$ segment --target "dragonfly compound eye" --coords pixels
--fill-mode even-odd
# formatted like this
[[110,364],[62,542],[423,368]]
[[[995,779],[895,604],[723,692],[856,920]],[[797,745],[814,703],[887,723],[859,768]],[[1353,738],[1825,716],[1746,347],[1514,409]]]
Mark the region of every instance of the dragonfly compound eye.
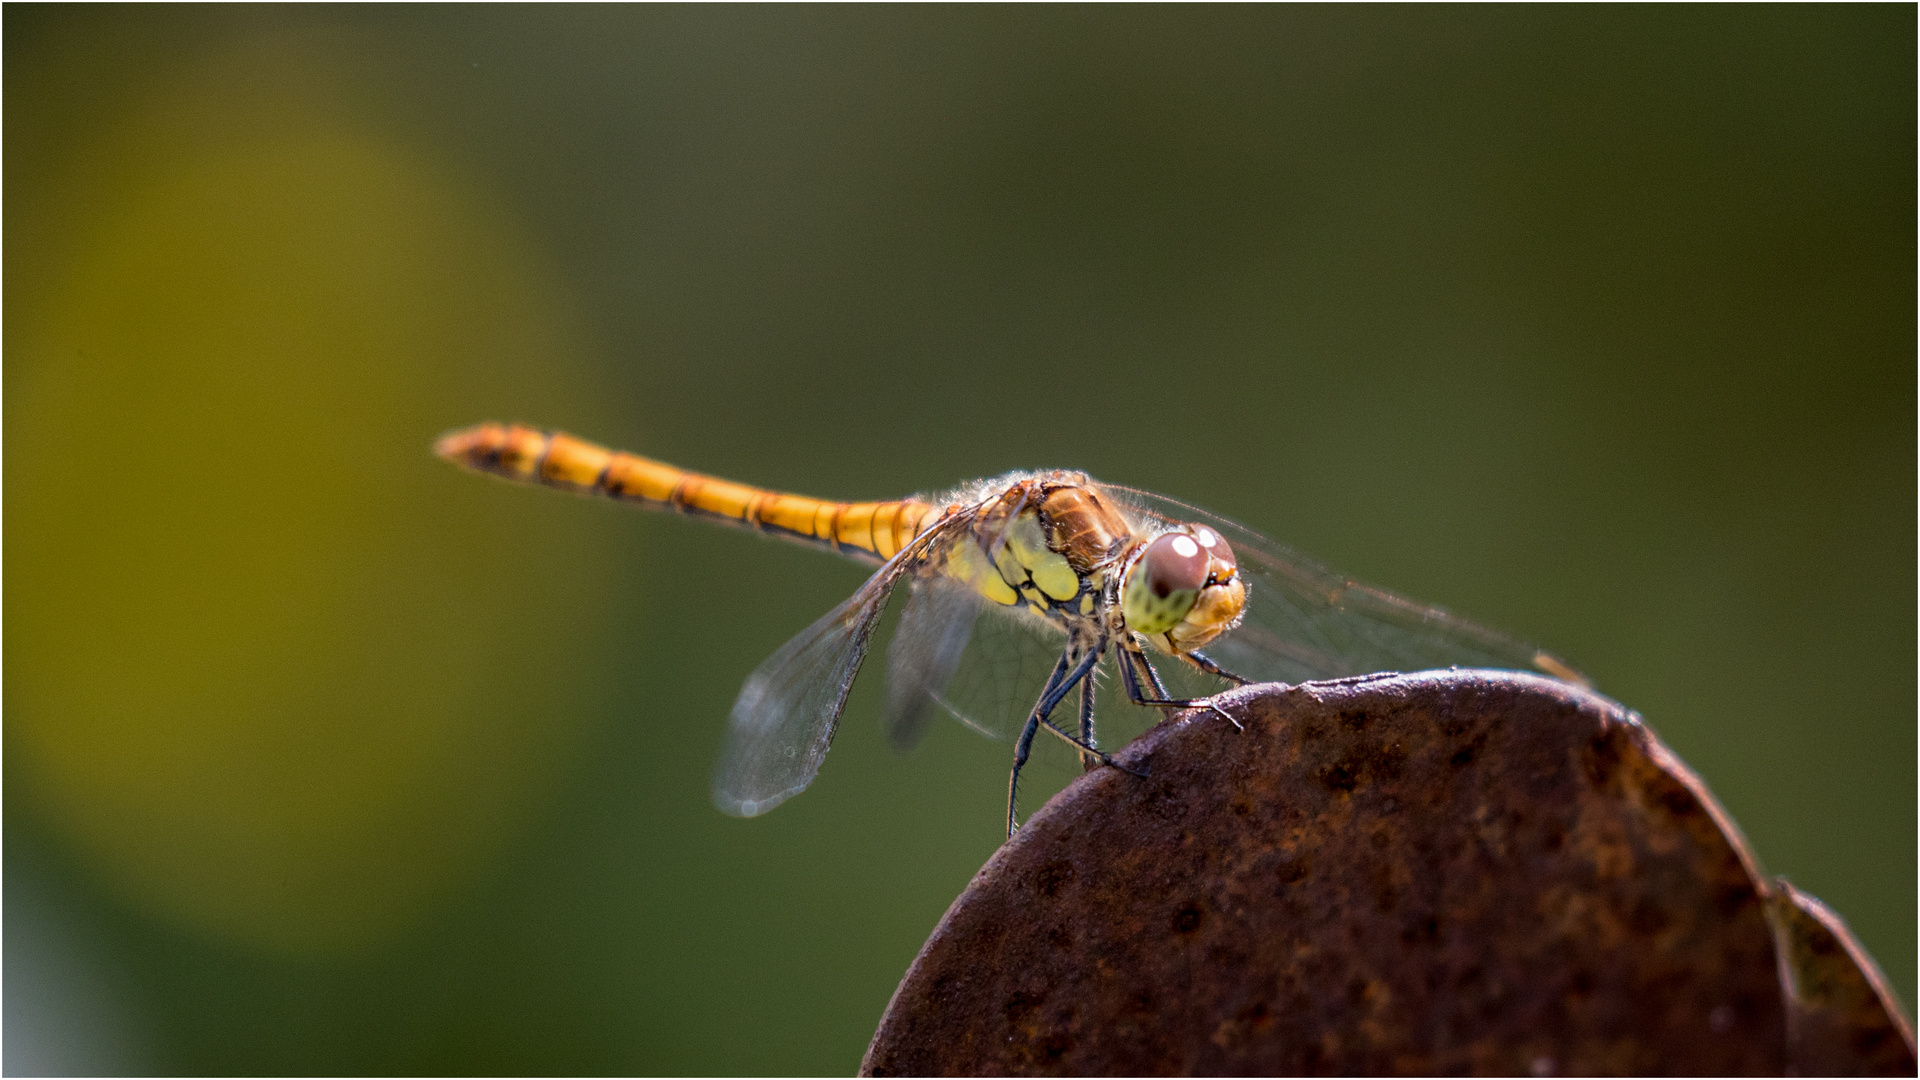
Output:
[[1209,553],[1189,534],[1182,531],[1166,534],[1150,542],[1129,571],[1122,598],[1123,613],[1130,628],[1137,632],[1152,635],[1163,633],[1180,623],[1194,606],[1208,577]]
[[1206,526],[1196,526],[1192,535],[1209,556],[1209,571],[1206,584],[1210,586],[1229,582],[1235,575],[1237,562],[1231,547],[1224,538]]
[[1178,624],[1167,631],[1166,641],[1174,652],[1186,652],[1199,648],[1238,624],[1245,610],[1247,599],[1245,582],[1239,574],[1234,553],[1224,538],[1205,526],[1194,526],[1193,537],[1205,551],[1207,562],[1204,582],[1198,598]]

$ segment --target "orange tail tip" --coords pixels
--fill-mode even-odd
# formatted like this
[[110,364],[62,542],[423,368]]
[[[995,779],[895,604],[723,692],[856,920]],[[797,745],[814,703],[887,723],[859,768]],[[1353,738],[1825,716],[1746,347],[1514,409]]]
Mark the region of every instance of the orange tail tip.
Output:
[[434,451],[439,457],[470,469],[520,479],[532,479],[547,445],[547,437],[536,429],[520,425],[506,425],[490,422],[448,433],[435,442]]

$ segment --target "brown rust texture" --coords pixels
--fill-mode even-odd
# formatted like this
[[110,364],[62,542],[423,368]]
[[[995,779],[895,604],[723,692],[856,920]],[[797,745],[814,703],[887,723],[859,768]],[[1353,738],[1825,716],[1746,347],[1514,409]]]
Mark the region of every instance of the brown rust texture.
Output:
[[1789,1057],[1795,1075],[1915,1075],[1914,1036],[1881,973],[1859,946],[1836,913],[1783,879],[1776,879],[1769,900],[1786,997]]
[[1605,698],[1561,683],[1511,673],[1439,672],[1287,687],[1251,686],[1219,699],[1247,730],[1200,710],[1161,725],[1116,756],[1148,779],[1101,768],[1063,791],[987,864],[946,915],[894,996],[862,1068],[871,1074],[1777,1074],[1788,1068],[1786,1026],[1764,884],[1705,787],[1632,715]]

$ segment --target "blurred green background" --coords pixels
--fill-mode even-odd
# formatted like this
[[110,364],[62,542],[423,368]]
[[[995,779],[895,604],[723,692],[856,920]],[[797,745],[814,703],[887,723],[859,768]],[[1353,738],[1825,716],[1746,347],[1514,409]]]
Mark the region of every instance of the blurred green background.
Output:
[[1006,8],[6,7],[5,34],[5,1069],[237,1073],[829,1073],[853,1071],[893,986],[948,903],[998,843],[1008,749],[949,725],[904,760],[887,753],[864,682],[818,784],[769,818],[736,822],[709,808],[706,779],[742,676],[862,580],[855,564],[686,522],[463,476],[428,454],[436,434],[483,419],[528,420],[729,477],[830,497],[887,497],[1020,467],[1067,465],[1213,507],[1360,577],[1547,644],[1635,709],[1711,784],[1771,869],[1833,903],[1912,1002],[1915,986],[1915,11],[1911,8]]

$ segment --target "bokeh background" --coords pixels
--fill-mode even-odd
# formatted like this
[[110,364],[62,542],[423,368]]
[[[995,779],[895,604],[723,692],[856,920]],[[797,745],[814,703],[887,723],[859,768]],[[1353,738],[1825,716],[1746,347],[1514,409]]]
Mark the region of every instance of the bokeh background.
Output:
[[460,474],[427,452],[440,431],[485,419],[526,420],[738,479],[839,498],[886,497],[1019,467],[1069,465],[1216,508],[1355,575],[1544,643],[1646,717],[1723,799],[1765,863],[1836,906],[1912,1002],[1916,946],[1915,12],[1913,8],[1013,8],[39,7],[5,8],[5,1071],[245,1073],[828,1073],[853,1071],[894,984],[950,900],[997,845],[1008,750],[949,724],[904,760],[886,751],[864,683],[815,788],[765,819],[736,822],[709,808],[706,781],[736,687],[754,664],[859,584],[860,567],[752,537]]

